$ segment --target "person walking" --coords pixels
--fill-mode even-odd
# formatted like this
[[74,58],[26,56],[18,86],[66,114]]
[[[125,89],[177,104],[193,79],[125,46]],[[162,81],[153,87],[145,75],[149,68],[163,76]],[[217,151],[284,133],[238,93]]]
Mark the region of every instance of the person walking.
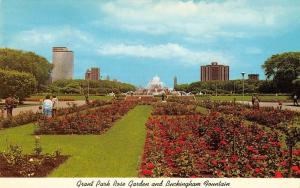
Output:
[[278,100],[278,109],[281,110],[282,110],[282,101],[280,100]]
[[260,101],[258,97],[256,96],[254,96],[254,104],[253,108],[255,108],[259,109],[259,103]]
[[49,118],[53,117],[52,116],[53,103],[51,99],[50,101],[50,95],[47,95],[45,100],[43,102],[43,113],[45,117]]
[[7,112],[7,117],[12,117],[13,108],[15,107],[15,101],[11,94],[5,99],[5,108]]
[[255,98],[254,94],[253,96],[252,94],[252,106],[254,106]]
[[298,96],[296,94],[293,96],[294,106],[298,105],[296,106],[300,105],[298,103]]
[[86,104],[89,104],[89,95],[87,93],[85,96],[85,100]]
[[55,94],[54,96],[53,94],[52,99],[53,106],[52,109],[52,116],[53,118],[57,116],[58,101],[58,99]]

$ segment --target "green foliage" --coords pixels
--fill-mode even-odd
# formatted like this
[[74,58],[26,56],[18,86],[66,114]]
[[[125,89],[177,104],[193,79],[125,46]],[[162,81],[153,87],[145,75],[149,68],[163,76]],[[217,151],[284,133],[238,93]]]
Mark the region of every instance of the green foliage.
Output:
[[[88,80],[90,81],[84,80],[58,80],[48,86],[47,91],[47,92],[54,93],[75,94],[85,94],[89,92],[90,94],[105,94],[113,92],[116,93],[121,93],[131,91],[135,91],[135,86],[131,85],[132,84],[123,83],[115,81],[103,80]],[[89,91],[88,90],[89,87]]]
[[263,65],[262,66],[264,70],[267,77],[267,78],[271,78],[273,80],[274,84],[279,92],[284,92],[289,93],[294,91],[293,82],[300,74],[300,52],[288,52],[286,53],[278,54],[274,55],[267,59]]
[[[176,90],[178,90],[195,93],[202,92],[202,93],[213,94],[217,93],[218,94],[241,94],[243,91],[243,81],[241,80],[232,80],[228,81],[215,81],[201,82],[201,81],[190,83],[192,84],[187,84],[177,85]],[[245,92],[246,93],[257,93],[259,90],[259,86],[265,81],[263,81],[244,80]]]
[[14,95],[22,99],[28,96],[34,92],[36,88],[36,81],[32,74],[21,72],[10,70],[6,70],[0,69],[0,84],[1,82],[0,98],[2,98],[6,97],[10,94]]
[[298,96],[300,96],[300,78],[297,79],[292,82],[293,84],[294,89],[295,93],[297,93]]
[[47,59],[32,52],[27,52],[19,50],[6,48],[0,48],[0,68],[2,68],[14,70],[21,72],[25,72],[30,73],[34,76],[37,81],[38,87],[39,89],[42,85],[46,84],[49,79],[52,67],[52,66],[47,60]]

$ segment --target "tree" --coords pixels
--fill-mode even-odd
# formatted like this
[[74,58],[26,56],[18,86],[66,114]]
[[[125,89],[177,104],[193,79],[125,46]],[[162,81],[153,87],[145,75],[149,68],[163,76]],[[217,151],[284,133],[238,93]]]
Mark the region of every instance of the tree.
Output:
[[12,70],[8,70],[0,69],[0,79],[1,87],[0,94],[0,98],[4,98],[11,94],[11,95],[15,95],[17,97],[21,100],[33,93],[36,89],[36,84],[37,84],[36,80],[32,74],[21,72],[16,71]]
[[293,80],[295,80],[300,73],[300,52],[289,52],[285,53],[279,54],[274,55],[266,60],[264,64],[262,66],[268,79],[272,79],[276,88],[277,88],[278,92],[289,92],[287,93],[293,92],[294,88],[293,87]]
[[51,69],[52,71],[52,66],[47,60],[47,59],[32,52],[27,52],[19,50],[6,48],[0,48],[0,68],[4,69],[8,69],[15,70],[21,72],[25,72],[30,73],[34,76],[36,80],[38,85],[38,89],[40,89],[42,85],[47,84],[48,81],[50,77]]

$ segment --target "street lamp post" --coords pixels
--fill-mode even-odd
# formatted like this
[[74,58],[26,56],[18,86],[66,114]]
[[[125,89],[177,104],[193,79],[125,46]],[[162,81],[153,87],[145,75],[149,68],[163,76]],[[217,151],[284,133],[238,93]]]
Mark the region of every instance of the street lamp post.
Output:
[[90,90],[89,81],[89,77],[88,80],[88,97],[89,95],[89,88]]
[[244,104],[244,80],[245,72],[241,72],[243,78],[242,82],[243,92],[242,100]]

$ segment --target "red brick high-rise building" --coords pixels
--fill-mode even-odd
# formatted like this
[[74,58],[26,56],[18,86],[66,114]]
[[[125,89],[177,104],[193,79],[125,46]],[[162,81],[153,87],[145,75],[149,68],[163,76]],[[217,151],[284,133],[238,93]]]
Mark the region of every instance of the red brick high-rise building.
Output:
[[251,80],[259,80],[259,74],[248,74],[248,79]]
[[211,65],[201,66],[201,69],[200,74],[201,74],[200,78],[202,82],[209,81],[224,81],[229,80],[229,66],[223,65],[218,65],[218,63],[216,62],[212,62]]
[[93,67],[93,68],[87,70],[85,74],[85,79],[88,80],[99,80],[100,78],[100,69],[98,68]]

